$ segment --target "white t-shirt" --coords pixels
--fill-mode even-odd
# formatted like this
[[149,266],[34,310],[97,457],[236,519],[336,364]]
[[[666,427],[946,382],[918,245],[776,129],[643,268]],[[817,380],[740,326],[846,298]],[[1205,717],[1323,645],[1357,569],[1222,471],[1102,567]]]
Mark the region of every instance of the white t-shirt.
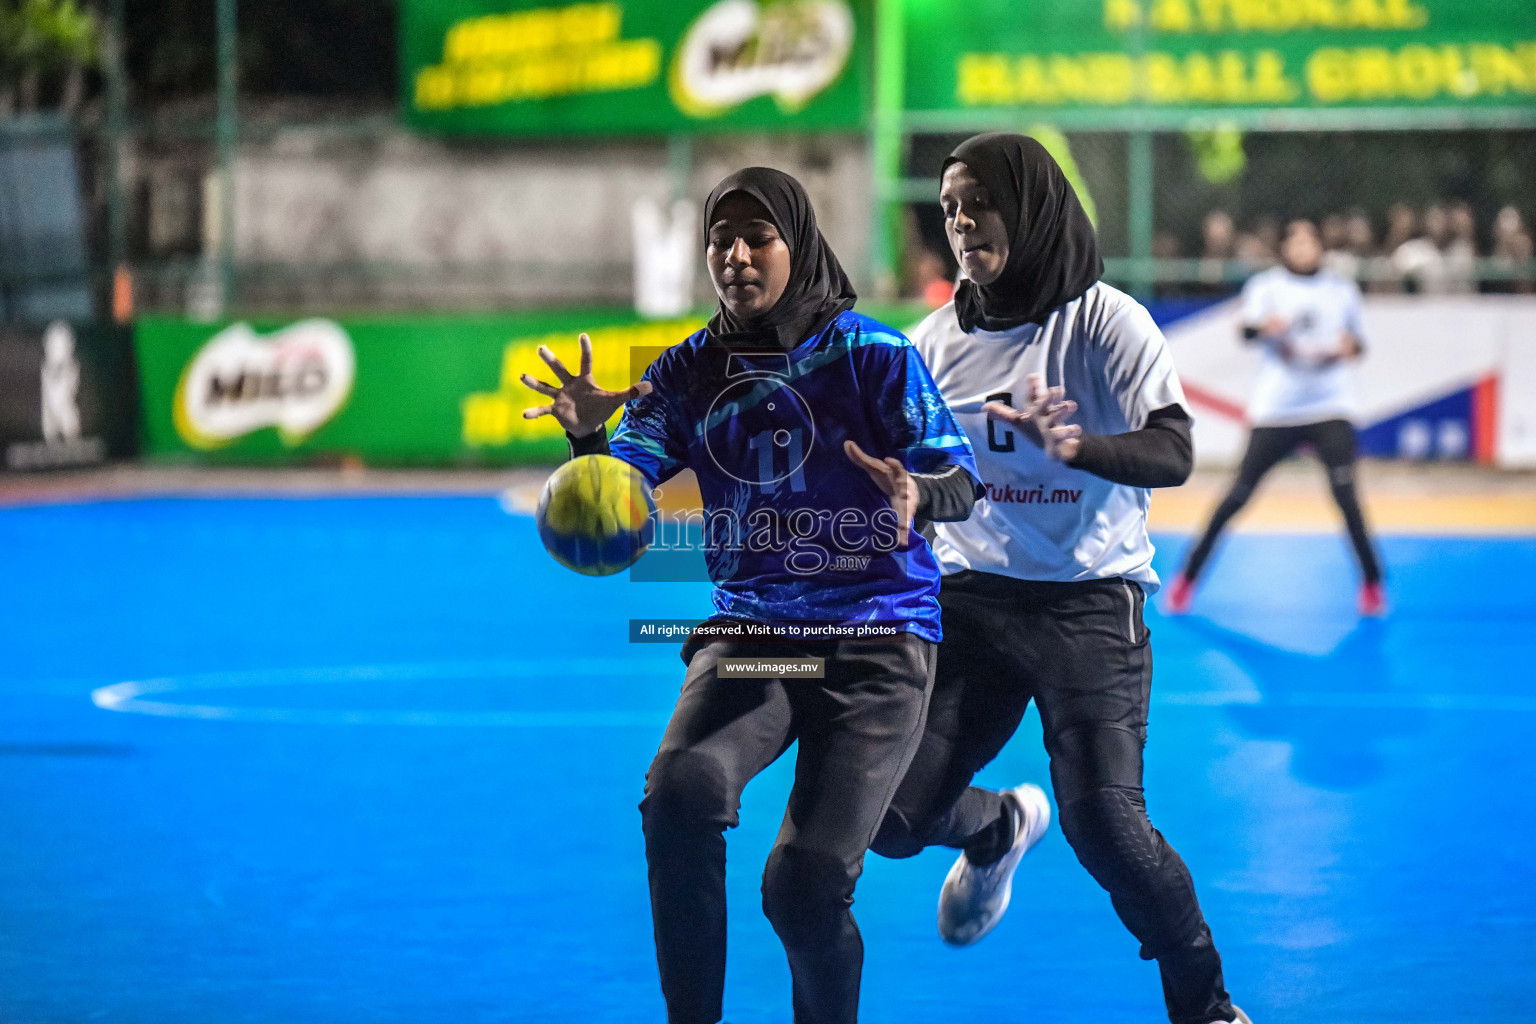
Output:
[[1278,266],[1251,277],[1242,292],[1242,322],[1254,327],[1276,314],[1289,322],[1285,338],[1300,359],[1292,363],[1283,360],[1273,343],[1266,343],[1247,412],[1252,426],[1293,426],[1335,419],[1353,419],[1356,412],[1354,373],[1349,359],[1321,367],[1312,361],[1342,353],[1345,331],[1362,340],[1359,287],[1325,269],[1311,275],[1298,275]]
[[1048,458],[1035,443],[1004,423],[990,421],[981,410],[986,401],[997,400],[1023,410],[1028,404],[1028,375],[1043,372],[1048,386],[1060,385],[1079,408],[1067,422],[1081,425],[1086,435],[1116,434],[1142,428],[1151,412],[1174,404],[1189,410],[1165,340],[1149,313],[1131,297],[1101,282],[1080,297],[1053,310],[1043,325],[1028,324],[1002,332],[962,332],[952,302],[931,314],[909,335],[971,443],[987,493],[965,522],[936,523],[934,552],[944,574],[970,569],[1033,581],[1069,581],[1121,577],[1137,581],[1150,593],[1158,588],[1146,523],[1150,490],[1116,484]]
[[1449,270],[1445,254],[1434,242],[1427,238],[1420,237],[1408,240],[1396,248],[1391,255],[1392,266],[1402,276],[1413,280],[1420,294],[1439,294],[1447,292]]

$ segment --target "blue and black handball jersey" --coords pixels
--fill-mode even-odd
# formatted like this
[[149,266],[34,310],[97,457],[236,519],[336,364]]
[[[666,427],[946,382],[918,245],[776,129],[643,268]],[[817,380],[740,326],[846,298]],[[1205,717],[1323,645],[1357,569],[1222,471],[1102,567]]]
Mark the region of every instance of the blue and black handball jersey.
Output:
[[642,376],[654,390],[628,404],[610,444],[611,454],[637,467],[654,486],[689,467],[698,477],[704,508],[703,539],[716,612],[720,617],[764,621],[892,624],[935,642],[941,639],[938,602],[939,570],[925,539],[913,529],[902,539],[887,497],[842,446],[850,438],[874,458],[898,457],[911,472],[936,473],[956,464],[977,479],[971,449],[916,350],[902,333],[848,310],[815,336],[787,351],[732,347],[700,331],[663,353]]

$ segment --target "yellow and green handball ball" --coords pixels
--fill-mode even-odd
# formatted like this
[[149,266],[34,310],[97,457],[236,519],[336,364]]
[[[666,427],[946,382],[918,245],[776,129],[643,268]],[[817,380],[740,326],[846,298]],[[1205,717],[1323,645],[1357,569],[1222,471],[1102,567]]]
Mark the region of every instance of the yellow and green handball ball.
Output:
[[542,491],[536,514],[538,531],[545,548],[556,561],[570,569],[589,576],[609,576],[631,566],[652,544],[655,527],[655,505],[648,484],[636,468],[609,455],[587,455],[567,461],[550,476]]

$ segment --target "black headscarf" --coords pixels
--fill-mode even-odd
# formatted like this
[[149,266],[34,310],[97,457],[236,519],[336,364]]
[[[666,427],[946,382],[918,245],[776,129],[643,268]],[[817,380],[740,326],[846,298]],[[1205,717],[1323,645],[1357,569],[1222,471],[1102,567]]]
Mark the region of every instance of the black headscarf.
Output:
[[1001,276],[986,287],[965,280],[958,288],[954,305],[962,330],[1003,330],[1029,323],[1040,323],[1055,308],[1084,294],[1104,273],[1093,226],[1060,166],[1039,142],[1022,134],[992,133],[975,136],[955,148],[943,166],[962,161],[985,187],[1010,229],[1010,251]]
[[707,199],[704,211],[706,243],[717,205],[728,194],[741,191],[762,203],[791,253],[791,272],[782,296],[772,308],[760,316],[745,320],[735,317],[721,303],[707,326],[710,336],[724,342],[768,344],[789,350],[821,330],[838,314],[853,307],[856,297],[853,287],[818,228],[811,202],[800,182],[782,171],[752,166],[729,175],[718,184]]

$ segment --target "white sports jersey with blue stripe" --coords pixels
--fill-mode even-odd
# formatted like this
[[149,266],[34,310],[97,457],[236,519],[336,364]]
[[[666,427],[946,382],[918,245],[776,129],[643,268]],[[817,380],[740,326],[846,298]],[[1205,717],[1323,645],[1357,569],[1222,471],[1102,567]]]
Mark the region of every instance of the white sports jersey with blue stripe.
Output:
[[1189,410],[1165,339],[1147,311],[1131,297],[1101,282],[1080,297],[1053,310],[1042,324],[1027,324],[1007,331],[963,333],[952,304],[935,311],[910,334],[952,412],[970,440],[987,493],[968,521],[936,524],[935,554],[944,574],[970,569],[1028,580],[1067,581],[1122,577],[1138,582],[1151,593],[1158,587],[1146,522],[1150,491],[1118,484],[1049,459],[1039,446],[1004,424],[988,420],[981,407],[990,400],[1025,408],[1030,374],[1044,374],[1049,385],[1060,385],[1079,408],[1067,422],[1080,424],[1086,434],[1107,435],[1141,429],[1152,411],[1177,404]]

